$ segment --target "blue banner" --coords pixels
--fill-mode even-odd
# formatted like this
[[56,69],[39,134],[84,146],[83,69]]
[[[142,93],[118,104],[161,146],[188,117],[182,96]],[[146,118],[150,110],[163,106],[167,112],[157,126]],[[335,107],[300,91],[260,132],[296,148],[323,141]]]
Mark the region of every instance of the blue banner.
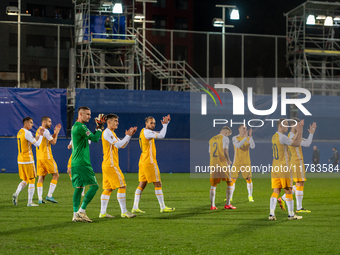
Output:
[[0,88],[0,117],[1,121],[0,130],[0,136],[16,136],[19,129],[23,127],[22,119],[26,117],[32,117],[34,122],[34,126],[31,130],[33,134],[41,124],[41,119],[44,115],[50,117],[52,121],[51,133],[53,134],[53,130],[56,124],[60,123],[62,127],[58,136],[66,136],[66,121],[67,117],[66,96],[66,89],[40,89],[6,88]]

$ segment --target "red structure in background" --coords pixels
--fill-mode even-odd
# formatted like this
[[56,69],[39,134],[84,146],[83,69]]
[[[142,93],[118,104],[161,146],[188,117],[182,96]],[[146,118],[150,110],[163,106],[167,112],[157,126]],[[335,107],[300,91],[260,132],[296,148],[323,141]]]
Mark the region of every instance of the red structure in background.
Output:
[[[194,19],[193,14],[193,0],[158,0],[157,3],[146,3],[146,21],[153,21],[156,23],[146,23],[146,28],[148,29],[152,28],[174,30],[193,30],[193,23]],[[193,35],[185,32],[173,32],[173,61],[185,60],[191,67],[193,64],[193,51],[192,47],[193,43]],[[163,55],[169,60],[171,60],[171,32],[154,31],[146,30],[146,39]],[[135,13],[143,13],[143,2],[135,2]],[[135,26],[141,27],[142,23],[135,23]]]

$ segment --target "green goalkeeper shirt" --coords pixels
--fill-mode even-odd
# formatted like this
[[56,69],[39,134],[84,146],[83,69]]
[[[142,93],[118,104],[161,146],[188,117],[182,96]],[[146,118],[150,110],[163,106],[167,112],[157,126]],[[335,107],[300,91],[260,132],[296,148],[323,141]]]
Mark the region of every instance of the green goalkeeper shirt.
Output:
[[85,124],[79,122],[75,122],[75,123],[72,127],[71,131],[72,147],[72,158],[71,165],[72,167],[77,166],[91,166],[89,146],[88,140],[90,140],[94,142],[98,142],[101,136],[101,130],[97,130],[94,134],[87,128]]

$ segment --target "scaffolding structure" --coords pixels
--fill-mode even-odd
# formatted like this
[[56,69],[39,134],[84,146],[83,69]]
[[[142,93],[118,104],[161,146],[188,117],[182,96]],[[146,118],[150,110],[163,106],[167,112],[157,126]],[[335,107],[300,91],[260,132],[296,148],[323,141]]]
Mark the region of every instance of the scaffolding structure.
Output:
[[[340,93],[340,29],[340,3],[334,2],[307,1],[285,14],[286,20],[286,61],[287,65],[295,79],[295,86],[309,89],[312,94],[333,95]],[[307,20],[310,15],[314,15],[315,20],[315,24],[311,25],[307,24]],[[331,17],[332,21],[330,25],[326,25],[325,18]]]
[[[76,71],[78,75],[78,82],[81,88],[99,88],[104,89],[117,88],[134,89],[134,81],[132,77],[142,75],[134,72],[134,55],[136,44],[135,35],[120,34],[116,33],[95,33],[91,32],[90,15],[107,15],[112,12],[110,8],[103,9],[100,1],[90,0],[79,0],[75,2],[75,45]],[[122,14],[127,16],[127,12]]]
[[[103,1],[95,0],[75,0],[75,45],[76,71],[78,78],[78,87],[85,88],[94,88],[109,89],[114,88],[137,89],[146,89],[142,87],[142,78],[145,77],[145,69],[160,81],[160,89],[182,91],[192,90],[197,91],[199,87],[202,87],[201,82],[205,82],[188,64],[186,61],[175,61],[169,60],[160,53],[139,31],[132,27],[129,28],[125,25],[126,34],[112,33],[106,33],[104,34],[89,32],[91,27],[90,20],[90,15],[108,15],[112,12],[111,7],[103,7]],[[123,14],[127,21],[128,15],[133,14],[128,12],[129,6]]]

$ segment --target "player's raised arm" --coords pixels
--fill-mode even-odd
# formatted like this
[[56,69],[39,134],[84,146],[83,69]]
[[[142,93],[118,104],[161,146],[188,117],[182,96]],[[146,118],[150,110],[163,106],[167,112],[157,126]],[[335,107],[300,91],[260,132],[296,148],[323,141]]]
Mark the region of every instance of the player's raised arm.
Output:
[[307,139],[302,139],[301,144],[301,146],[305,147],[309,147],[311,145],[313,137],[313,135],[315,132],[317,126],[315,122],[313,122],[313,123],[308,130],[309,131],[309,135]]
[[249,137],[250,137],[249,141],[250,145],[250,148],[253,149],[255,148],[255,143],[252,136],[252,130],[250,127],[249,133]]
[[150,139],[154,138],[158,139],[162,139],[165,137],[167,130],[167,126],[171,120],[170,115],[162,117],[164,118],[161,121],[163,127],[159,133],[154,131],[153,130],[153,129],[155,125],[155,121],[153,118],[148,120],[147,124],[149,125],[149,128],[144,129],[144,135],[146,139]]
[[302,139],[302,134],[303,130],[304,120],[302,120],[298,123],[297,123],[296,127],[296,131],[297,131],[293,138],[292,139],[292,144],[291,142],[290,146],[296,147],[300,146]]
[[244,137],[241,141],[238,141],[237,139],[235,135],[232,139],[233,143],[233,146],[234,144],[236,148],[241,148],[244,143],[246,142],[247,138],[248,137]]
[[57,141],[58,135],[60,131],[61,128],[61,124],[59,124],[61,123],[57,124],[54,130],[54,134],[52,136],[53,139],[50,141],[52,145],[55,145]]
[[25,138],[32,144],[37,147],[39,147],[42,141],[44,132],[45,130],[46,129],[43,128],[39,129],[38,137],[37,135],[35,138],[34,138],[31,132],[26,132],[25,134]]

